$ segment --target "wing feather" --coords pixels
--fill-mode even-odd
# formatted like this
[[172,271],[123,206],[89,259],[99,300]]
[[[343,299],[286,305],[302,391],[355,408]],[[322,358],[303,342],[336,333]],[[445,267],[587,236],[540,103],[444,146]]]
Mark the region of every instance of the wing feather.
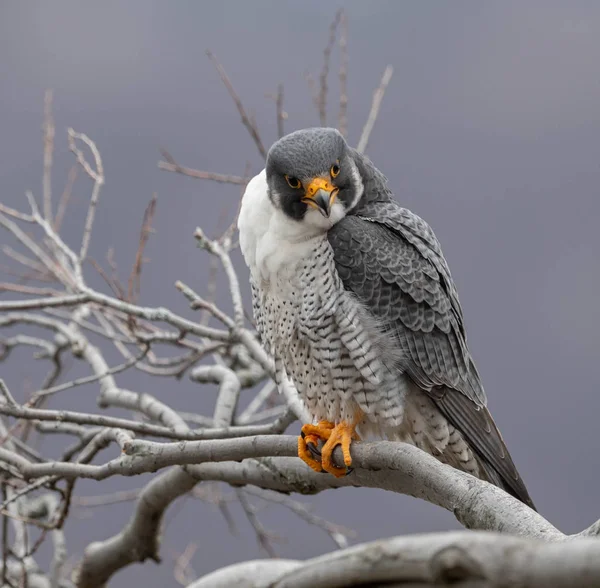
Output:
[[405,356],[401,366],[415,383],[429,395],[448,420],[463,433],[472,448],[481,459],[488,478],[531,506],[531,500],[486,405],[486,396],[478,373],[468,350],[462,312],[456,289],[439,243],[430,227],[422,219],[390,200],[365,205],[335,225],[327,234],[333,250],[338,273],[346,289],[350,291],[379,319],[396,334]]

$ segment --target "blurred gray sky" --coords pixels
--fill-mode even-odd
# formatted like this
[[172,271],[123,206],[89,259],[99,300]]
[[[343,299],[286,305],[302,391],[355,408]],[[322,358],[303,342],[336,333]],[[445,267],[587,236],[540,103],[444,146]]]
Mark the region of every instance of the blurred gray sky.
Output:
[[[592,1],[405,2],[345,1],[349,19],[349,114],[351,142],[357,141],[375,87],[387,62],[396,68],[368,152],[387,177],[400,202],[428,220],[441,240],[461,296],[472,351],[482,374],[493,414],[542,514],[567,533],[579,530],[597,518],[599,396],[597,390],[600,269],[598,254],[600,119],[600,4]],[[124,278],[133,260],[143,208],[155,190],[158,194],[156,230],[146,251],[152,262],[144,267],[141,303],[168,305],[193,317],[171,286],[179,278],[202,291],[208,260],[195,246],[191,233],[198,224],[214,235],[234,212],[240,191],[158,171],[159,147],[166,147],[184,165],[218,172],[242,174],[247,161],[257,173],[261,162],[225,90],[203,52],[210,47],[222,61],[248,109],[254,111],[267,145],[276,137],[274,105],[265,95],[284,82],[289,131],[318,123],[302,73],[320,71],[329,22],[340,3],[279,1],[143,2],[3,2],[0,7],[0,199],[22,207],[25,188],[40,194],[42,164],[41,131],[43,91],[54,87],[57,142],[53,189],[60,194],[72,161],[65,142],[68,125],[93,137],[102,153],[107,174],[90,253],[100,261],[114,245]],[[216,509],[188,500],[169,511],[162,568],[150,563],[129,568],[114,579],[113,585],[160,587],[173,584],[171,553],[195,539],[199,547],[193,563],[199,573],[260,554],[251,533],[240,517],[240,535],[232,537]],[[320,514],[359,530],[361,540],[458,526],[450,514],[417,500],[379,491],[347,489],[309,499]],[[68,548],[77,555],[88,541],[104,539],[122,527],[132,505],[120,505],[80,515],[68,524]],[[152,381],[137,374],[125,374],[119,381],[132,388],[152,392],[182,409],[208,411],[215,393],[187,382]],[[278,550],[284,556],[310,557],[333,547],[327,537],[284,513],[273,511],[265,520],[288,539]],[[64,236],[77,244],[90,186],[80,177]],[[32,368],[25,353],[0,369],[18,397]],[[96,390],[92,387],[66,393],[54,405],[90,409]],[[80,484],[82,495],[139,485],[144,479]],[[330,123],[337,121],[337,81],[334,75],[330,97]],[[247,273],[239,256],[235,257],[247,295]]]

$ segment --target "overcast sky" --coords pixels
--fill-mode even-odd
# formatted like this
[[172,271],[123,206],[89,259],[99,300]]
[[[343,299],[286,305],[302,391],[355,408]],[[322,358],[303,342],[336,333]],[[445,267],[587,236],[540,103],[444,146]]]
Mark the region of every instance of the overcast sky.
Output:
[[[487,391],[492,412],[541,513],[565,532],[577,531],[598,519],[598,354],[600,326],[600,235],[597,229],[600,212],[600,3],[592,1],[403,2],[367,0],[345,2],[349,20],[349,139],[356,143],[375,87],[387,63],[396,68],[368,149],[401,203],[426,219],[439,236],[461,296],[471,348]],[[171,286],[178,278],[201,290],[206,278],[207,256],[196,248],[192,235],[197,224],[214,236],[234,212],[240,191],[158,171],[159,148],[166,146],[181,164],[217,172],[241,174],[248,162],[257,173],[262,163],[205,51],[209,47],[222,61],[248,109],[254,112],[266,145],[276,138],[274,103],[265,96],[284,82],[288,131],[318,123],[304,76],[306,69],[318,76],[330,21],[340,3],[315,1],[130,2],[3,2],[0,7],[0,200],[22,207],[24,189],[40,194],[42,165],[41,128],[44,89],[54,88],[57,141],[53,188],[59,194],[72,161],[65,139],[68,125],[93,137],[102,152],[107,180],[99,206],[90,255],[101,261],[114,245],[124,278],[133,260],[143,208],[155,190],[158,194],[156,229],[146,252],[151,261],[144,268],[141,303],[167,306],[193,317]],[[193,564],[199,574],[260,553],[241,515],[239,536],[232,536],[215,508],[189,500],[169,511],[161,568],[152,563],[128,568],[112,584],[161,588],[173,584],[171,554],[194,539],[199,545]],[[450,514],[418,500],[374,490],[345,489],[309,499],[319,513],[359,530],[361,540],[458,526]],[[67,525],[69,553],[78,554],[89,541],[104,539],[121,528],[132,508],[127,504],[81,514]],[[149,391],[183,409],[209,412],[215,392],[188,382],[151,381],[133,373],[118,379],[124,386]],[[282,556],[310,557],[334,547],[326,536],[278,510],[265,518],[288,541],[277,548]],[[78,243],[90,185],[80,178],[65,229],[65,239]],[[19,362],[0,367],[17,397],[32,366],[23,353]],[[54,405],[91,410],[97,390],[91,387],[62,395]],[[140,485],[145,479],[80,484],[81,495]],[[329,123],[337,124],[337,53],[333,55]],[[236,261],[247,297],[247,272],[238,254]]]

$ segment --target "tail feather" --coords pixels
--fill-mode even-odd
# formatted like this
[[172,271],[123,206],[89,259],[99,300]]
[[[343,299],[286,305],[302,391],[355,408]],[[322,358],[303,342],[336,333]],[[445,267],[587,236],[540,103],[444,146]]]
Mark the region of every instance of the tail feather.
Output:
[[503,489],[536,511],[534,504],[521,477],[520,476],[501,435],[487,407],[476,403],[460,392],[446,387],[439,387],[428,392],[439,409],[446,417],[464,436],[470,447],[477,455],[489,481]]

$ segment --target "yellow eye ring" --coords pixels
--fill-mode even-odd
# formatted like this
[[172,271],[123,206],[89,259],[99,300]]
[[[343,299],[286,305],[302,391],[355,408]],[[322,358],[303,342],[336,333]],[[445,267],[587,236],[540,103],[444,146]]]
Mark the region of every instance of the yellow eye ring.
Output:
[[341,170],[339,165],[340,164],[336,163],[331,166],[330,171],[331,177],[334,178],[338,176]]
[[291,177],[286,174],[284,176],[289,186],[294,189],[297,189],[301,188],[302,184],[298,178],[292,177]]

